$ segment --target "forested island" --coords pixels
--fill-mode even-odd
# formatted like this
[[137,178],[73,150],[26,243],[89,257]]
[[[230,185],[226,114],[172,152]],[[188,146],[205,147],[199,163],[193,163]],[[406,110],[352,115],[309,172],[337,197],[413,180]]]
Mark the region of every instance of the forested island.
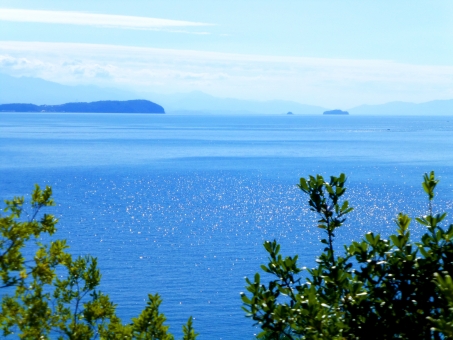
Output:
[[349,115],[349,112],[345,111],[344,111],[337,109],[338,110],[334,110],[326,111],[322,114],[327,115]]
[[157,104],[147,100],[129,100],[125,101],[107,101],[85,102],[66,103],[59,105],[40,105],[16,103],[8,104],[0,104],[0,112],[68,112],[73,113],[77,112],[82,113],[143,113],[164,114],[165,112],[164,108]]

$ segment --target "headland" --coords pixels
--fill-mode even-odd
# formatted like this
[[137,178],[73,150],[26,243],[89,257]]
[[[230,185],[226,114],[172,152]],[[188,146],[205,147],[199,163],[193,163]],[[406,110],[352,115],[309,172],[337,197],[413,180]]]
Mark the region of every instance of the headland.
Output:
[[147,100],[128,100],[126,101],[107,101],[85,102],[81,102],[67,103],[59,105],[40,105],[16,103],[8,104],[0,104],[0,112],[48,112],[91,113],[141,113],[164,114],[165,112],[164,108],[157,104]]

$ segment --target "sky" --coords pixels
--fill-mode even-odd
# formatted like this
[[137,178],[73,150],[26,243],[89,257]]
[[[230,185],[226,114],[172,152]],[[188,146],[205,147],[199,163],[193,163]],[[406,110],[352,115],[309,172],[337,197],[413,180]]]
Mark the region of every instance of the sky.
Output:
[[215,0],[132,0],[128,1],[106,0],[0,0],[0,73],[16,76],[36,77],[69,85],[87,84],[143,92],[172,93],[200,91],[219,97],[258,100],[290,100],[306,104],[345,109],[364,104],[380,104],[394,101],[421,102],[440,99],[453,99],[453,0],[422,1],[290,0]]

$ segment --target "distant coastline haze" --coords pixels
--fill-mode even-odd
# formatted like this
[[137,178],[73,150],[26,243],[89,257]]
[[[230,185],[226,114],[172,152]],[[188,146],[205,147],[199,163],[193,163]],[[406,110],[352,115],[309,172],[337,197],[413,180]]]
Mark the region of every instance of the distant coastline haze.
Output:
[[[0,74],[0,82],[2,86],[0,93],[0,104],[19,103],[41,105],[59,105],[67,103],[106,101],[118,101],[133,100],[141,98],[157,103],[165,108],[165,112],[171,114],[280,114],[288,112],[295,114],[318,115],[332,109],[291,101],[278,100],[256,101],[231,98],[220,98],[198,91],[183,93],[166,94],[125,91],[113,88],[103,88],[92,85],[88,86],[80,85],[70,86],[31,77],[14,77],[4,74]],[[393,102],[377,105],[362,105],[344,110],[353,115],[453,115],[453,99],[448,100],[436,100],[423,103]]]

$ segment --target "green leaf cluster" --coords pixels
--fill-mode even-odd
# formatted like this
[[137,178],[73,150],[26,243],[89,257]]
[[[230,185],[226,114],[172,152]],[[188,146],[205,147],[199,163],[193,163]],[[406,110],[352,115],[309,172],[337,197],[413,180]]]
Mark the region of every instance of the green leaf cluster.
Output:
[[343,254],[335,256],[333,247],[334,233],[346,220],[346,216],[352,209],[342,196],[345,192],[346,176],[332,177],[328,183],[319,175],[300,180],[299,188],[308,195],[310,208],[319,216],[318,226],[329,236],[321,241],[327,246],[317,260],[317,267],[309,269],[298,267],[297,257],[283,257],[280,253],[280,246],[276,241],[263,243],[269,255],[269,263],[262,266],[262,270],[272,275],[270,282],[262,282],[259,274],[255,275],[254,280],[246,279],[248,293],[242,293],[243,308],[262,330],[258,337],[265,339],[432,339],[453,338],[453,282],[451,276],[453,272],[453,225],[444,225],[445,213],[433,214],[432,207],[434,189],[438,182],[433,172],[425,174],[422,186],[428,197],[429,207],[427,215],[415,219],[427,229],[420,241],[412,242],[410,234],[411,217],[401,213],[396,218],[396,233],[387,240],[375,233],[367,233],[361,241],[355,241],[345,246]]
[[[23,196],[5,201],[4,214],[0,214],[0,286],[1,292],[0,323],[1,335],[5,338],[33,339],[69,339],[74,340],[97,339],[133,339],[170,340],[174,338],[165,322],[167,318],[158,310],[162,300],[158,294],[148,296],[148,304],[137,318],[133,318],[131,324],[123,324],[116,314],[116,306],[107,295],[99,290],[101,275],[96,258],[89,256],[72,258],[65,240],[53,240],[46,244],[39,241],[44,237],[53,235],[56,231],[57,220],[53,215],[42,213],[43,209],[54,205],[51,188],[47,186],[43,191],[37,184],[31,196],[31,210],[27,215]],[[187,324],[183,326],[184,340],[193,340],[197,337],[190,317]]]

